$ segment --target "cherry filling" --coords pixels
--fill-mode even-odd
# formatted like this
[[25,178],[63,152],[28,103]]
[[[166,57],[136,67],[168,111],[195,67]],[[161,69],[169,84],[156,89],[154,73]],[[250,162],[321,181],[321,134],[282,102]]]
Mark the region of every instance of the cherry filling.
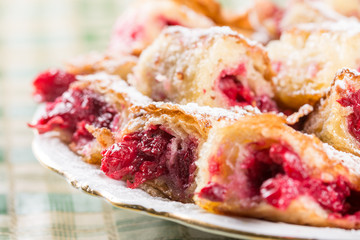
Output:
[[144,130],[125,135],[119,143],[116,143],[106,150],[102,152],[103,157],[102,161],[101,168],[107,176],[118,180],[127,179],[127,187],[134,188],[145,182],[162,176],[168,187],[182,198],[187,196],[181,196],[188,187],[193,183],[196,168],[195,161],[195,153],[198,145],[196,141],[190,138],[183,140],[179,139],[163,129],[163,127],[156,125]]
[[33,81],[33,85],[35,89],[34,94],[33,93],[35,99],[40,102],[48,102],[53,101],[69,88],[69,86],[72,82],[77,81],[75,75],[66,72],[61,70],[49,70],[39,74],[35,80]]
[[[237,168],[240,170],[235,171],[234,176],[228,176],[233,179],[228,184],[210,183],[200,191],[199,196],[208,200],[221,202],[225,200],[227,192],[231,194],[238,194],[242,201],[250,200],[256,203],[262,199],[271,205],[282,210],[287,208],[293,200],[300,196],[306,195],[311,197],[321,205],[325,209],[338,216],[342,216],[354,214],[360,211],[360,192],[351,189],[350,185],[344,177],[340,176],[335,180],[331,182],[325,182],[319,179],[310,178],[301,162],[300,158],[287,144],[275,143],[268,146],[261,142],[248,144],[249,153],[244,161]],[[210,164],[208,168],[216,169],[215,175],[219,173],[218,167],[214,168],[214,164]]]
[[254,92],[249,88],[243,85],[237,78],[246,76],[246,70],[244,64],[241,64],[236,70],[229,72],[223,71],[220,75],[218,86],[219,90],[226,96],[229,102],[230,106],[236,106],[234,105],[243,106],[251,105],[256,106],[263,112],[267,112],[274,111],[279,112],[276,104],[270,97],[265,95],[259,96],[255,96]]
[[354,92],[346,97],[344,97],[338,100],[339,103],[344,107],[351,107],[353,112],[348,116],[347,121],[348,125],[348,129],[352,136],[359,142],[360,142],[360,90],[357,90],[359,91]]
[[99,128],[103,127],[107,128],[111,128],[117,112],[115,108],[106,103],[102,96],[88,89],[77,89],[73,90],[69,90],[59,97],[53,102],[47,104],[46,109],[46,114],[35,124],[29,126],[36,128],[40,134],[51,131],[58,128],[66,130],[73,135],[71,141],[75,143],[79,146],[84,145],[93,139],[93,137],[85,128],[87,123]]

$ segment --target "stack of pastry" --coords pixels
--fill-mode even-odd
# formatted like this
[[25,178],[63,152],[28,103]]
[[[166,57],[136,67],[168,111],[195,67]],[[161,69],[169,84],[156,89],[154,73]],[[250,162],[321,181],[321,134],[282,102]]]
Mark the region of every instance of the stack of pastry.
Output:
[[[108,50],[100,54],[91,53],[69,61],[65,70],[51,70],[41,73],[34,81],[36,99],[47,102],[43,115],[29,126],[37,129],[40,134],[48,132],[56,133],[72,150],[90,164],[97,164],[106,176],[127,183],[128,188],[140,188],[152,195],[195,204],[214,213],[243,216],[299,224],[348,228],[360,228],[360,115],[357,111],[360,105],[359,60],[355,50],[359,48],[360,26],[357,19],[346,16],[329,1],[291,1],[286,9],[264,0],[256,1],[253,6],[238,14],[211,0],[188,1],[184,0],[141,0],[116,22]],[[267,46],[255,41],[259,33],[265,33]],[[272,6],[268,12],[263,6]]]

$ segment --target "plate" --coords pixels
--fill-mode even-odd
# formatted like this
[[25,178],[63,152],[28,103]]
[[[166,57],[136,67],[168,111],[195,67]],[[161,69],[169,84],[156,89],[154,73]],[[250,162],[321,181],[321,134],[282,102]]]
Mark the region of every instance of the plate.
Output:
[[[52,133],[40,135],[36,134],[33,143],[33,151],[37,159],[46,167],[61,175],[74,187],[90,194],[102,197],[115,206],[121,208],[140,211],[140,212],[172,221],[194,228],[208,232],[225,236],[244,239],[335,239],[360,239],[360,230],[347,230],[335,228],[325,228],[295,225],[291,224],[272,222],[255,219],[219,215],[207,212],[194,204],[185,204],[151,196],[145,192],[139,189],[130,189],[125,186],[125,182],[114,180],[109,178],[96,166],[83,162],[81,158],[72,151]],[[37,116],[41,112],[43,108],[39,108]]]

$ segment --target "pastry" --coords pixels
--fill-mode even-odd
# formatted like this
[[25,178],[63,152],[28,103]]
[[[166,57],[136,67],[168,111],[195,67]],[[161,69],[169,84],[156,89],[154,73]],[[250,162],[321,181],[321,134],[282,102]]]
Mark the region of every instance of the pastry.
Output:
[[97,73],[99,74],[84,76],[78,76],[78,81],[72,84],[71,87],[53,102],[47,103],[45,111],[34,124],[29,125],[36,129],[40,135],[48,132],[57,131],[60,137],[67,143],[72,150],[82,156],[84,160],[90,163],[98,164],[101,158],[100,152],[101,148],[87,129],[87,125],[91,125],[99,128],[103,128],[115,130],[122,127],[127,122],[130,117],[129,107],[135,104],[150,102],[150,100],[136,91],[134,88],[130,87],[122,80],[116,76],[108,75],[104,73]]
[[134,66],[136,65],[138,58],[134,56],[130,55],[113,55],[106,53],[101,53],[91,52],[91,53],[84,55],[79,56],[72,59],[66,63],[66,72],[76,75],[84,75],[93,74],[99,72],[106,72],[107,74],[119,76],[121,79],[126,80],[129,73],[131,73]]
[[290,0],[287,5],[283,12],[283,16],[279,22],[279,31],[281,32],[302,23],[314,23],[331,22],[335,22],[346,19],[345,17],[339,14],[335,11],[328,5],[321,1],[315,0]]
[[326,4],[320,1],[312,0],[291,0],[286,2],[286,7],[280,6],[270,0],[255,0],[251,6],[245,10],[237,14],[232,12],[224,14],[225,24],[233,28],[243,30],[242,32],[245,36],[263,43],[266,44],[271,40],[278,39],[284,30],[302,23],[319,23],[327,21],[338,21],[345,18],[339,14]]
[[360,94],[360,74],[354,70],[347,69],[343,69],[337,73],[329,91],[323,99],[316,105],[315,110],[309,117],[305,125],[305,131],[309,133],[313,133],[323,141],[342,151],[349,152],[360,156],[360,130],[359,126],[360,116],[359,100]]
[[203,146],[200,153],[200,158],[197,162],[199,171],[196,178],[195,203],[212,212],[224,214],[259,218],[276,221],[317,226],[327,226],[347,228],[360,228],[359,216],[360,212],[360,158],[336,150],[313,136],[303,134],[285,125],[281,118],[268,114],[252,116],[245,116],[230,124],[218,123],[210,130],[208,140]]
[[[160,34],[161,30],[168,26],[179,25],[192,28],[207,28],[215,25],[214,21],[202,14],[209,11],[206,9],[206,5],[200,4],[206,0],[198,0],[193,3],[189,1],[171,0],[150,0],[148,1],[139,1],[125,12],[117,21],[114,27],[109,46],[109,53],[116,55],[119,54],[131,54],[138,55]],[[190,7],[197,8],[194,10]]]
[[299,25],[283,32],[280,40],[270,42],[267,48],[274,70],[277,74],[273,79],[276,91],[276,98],[284,105],[295,110],[305,104],[313,105],[322,97],[330,86],[336,71],[344,66],[357,69],[360,63],[360,58],[357,53],[357,50],[360,46],[360,24],[356,21],[342,21],[335,23],[310,24]]
[[257,106],[260,110],[265,112],[278,110],[276,104],[272,99],[274,95],[271,82],[272,74],[270,62],[266,52],[263,47],[249,40],[226,27],[215,27],[207,29],[191,29],[180,27],[169,27],[141,54],[138,64],[134,69],[134,76],[129,78],[130,82],[142,93],[157,101],[169,101],[182,104],[194,102],[204,106],[221,107],[244,106],[248,105]]
[[[181,105],[167,103],[152,103],[152,104],[141,106],[135,106],[131,109],[135,116],[120,132],[114,132],[113,142],[108,142],[102,146],[107,148],[102,152],[103,158],[101,162],[101,168],[107,176],[119,180],[127,180],[127,186],[131,188],[142,188],[152,195],[166,197],[176,201],[187,202],[192,202],[193,193],[196,186],[195,179],[197,171],[195,163],[199,157],[199,150],[207,138],[208,133],[214,122],[221,121],[232,121],[240,117],[245,114],[256,114],[256,109],[252,112],[241,109],[238,112],[234,112],[218,108],[200,107],[195,104]],[[107,138],[107,132],[97,134],[97,138],[102,142],[103,135]]]
[[360,2],[357,0],[347,0],[345,5],[345,2],[341,0],[320,0],[320,1],[325,3],[332,7],[334,10],[341,14],[345,16],[351,17],[353,16],[357,18],[360,18]]

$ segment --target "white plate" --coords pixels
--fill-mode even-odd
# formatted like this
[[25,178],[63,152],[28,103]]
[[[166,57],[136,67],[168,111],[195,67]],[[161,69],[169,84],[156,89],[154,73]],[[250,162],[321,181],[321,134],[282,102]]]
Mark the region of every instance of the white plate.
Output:
[[285,238],[304,239],[360,239],[360,230],[346,230],[334,228],[323,228],[303,226],[245,218],[224,216],[210,213],[205,211],[193,204],[186,204],[170,201],[166,199],[152,197],[142,190],[126,188],[124,182],[111,179],[106,176],[98,167],[85,163],[64,144],[57,138],[48,134],[43,135],[36,135],[33,144],[33,151],[38,160],[44,165],[50,169],[64,176],[73,186],[90,194],[101,196],[117,207],[142,211],[154,216],[163,218],[205,231],[232,237],[252,239],[281,239]]

